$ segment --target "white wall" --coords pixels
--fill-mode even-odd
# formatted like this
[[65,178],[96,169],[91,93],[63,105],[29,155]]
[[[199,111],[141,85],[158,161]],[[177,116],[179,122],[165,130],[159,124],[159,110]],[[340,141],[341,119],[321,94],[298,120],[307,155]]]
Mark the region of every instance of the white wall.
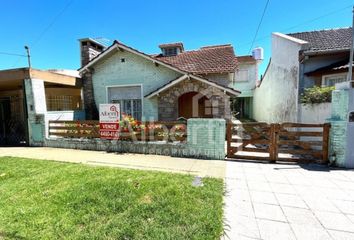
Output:
[[298,96],[299,74],[299,51],[307,48],[308,46],[307,42],[279,33],[272,33],[272,54],[271,63],[266,74],[265,75],[260,86],[255,89],[253,101],[253,118],[258,121],[270,122],[298,122]]
[[307,105],[302,104],[300,105],[301,117],[301,122],[304,123],[317,123],[321,124],[326,122],[327,119],[331,117],[331,103],[323,103],[319,104],[305,104]]
[[45,134],[48,139],[48,133],[49,127],[48,123],[50,120],[53,121],[65,120],[69,121],[76,120],[85,120],[85,111],[83,110],[79,111],[54,111],[46,112],[45,115]]

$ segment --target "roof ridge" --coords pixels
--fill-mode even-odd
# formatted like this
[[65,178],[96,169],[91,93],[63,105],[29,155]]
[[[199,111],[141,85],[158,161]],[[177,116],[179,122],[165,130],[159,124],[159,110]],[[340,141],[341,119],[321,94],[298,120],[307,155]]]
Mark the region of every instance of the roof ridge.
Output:
[[232,44],[230,42],[229,44],[225,44],[211,45],[203,46],[198,49],[200,50],[205,49],[220,48],[225,47],[229,47],[231,46],[232,48]]
[[349,27],[345,27],[331,28],[318,30],[306,31],[300,32],[286,33],[286,35],[292,35],[304,33],[308,33],[321,32],[334,30],[349,29],[353,27],[347,26]]

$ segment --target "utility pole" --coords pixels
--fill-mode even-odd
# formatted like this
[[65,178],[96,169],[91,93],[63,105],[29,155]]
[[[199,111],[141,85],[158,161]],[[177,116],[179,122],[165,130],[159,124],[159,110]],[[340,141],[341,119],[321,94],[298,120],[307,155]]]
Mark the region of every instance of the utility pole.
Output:
[[352,82],[352,75],[353,71],[352,67],[353,65],[353,56],[354,40],[354,5],[353,7],[353,11],[352,9],[353,14],[352,19],[352,38],[351,43],[350,56],[348,68],[348,79],[347,77],[348,82]]
[[30,53],[30,48],[28,46],[24,46],[24,48],[25,48],[27,53],[28,63],[29,68],[31,68],[31,64]]

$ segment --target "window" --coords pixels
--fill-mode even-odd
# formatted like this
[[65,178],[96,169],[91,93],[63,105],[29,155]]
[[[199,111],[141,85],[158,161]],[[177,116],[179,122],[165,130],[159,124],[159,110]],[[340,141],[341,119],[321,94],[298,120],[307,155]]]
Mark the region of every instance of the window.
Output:
[[347,77],[346,74],[335,74],[333,75],[327,75],[323,76],[322,81],[322,85],[327,86],[335,86],[335,84],[347,81]]
[[165,48],[164,51],[164,55],[167,56],[173,56],[177,55],[177,48]]
[[237,82],[244,81],[248,81],[249,79],[249,71],[245,69],[240,69],[242,70],[238,70],[238,72],[237,72],[235,81]]
[[120,105],[120,109],[122,114],[127,114],[132,116],[136,119],[141,120],[142,116],[142,105],[141,90],[141,86],[123,86],[121,87],[109,87],[108,90],[108,99],[110,103],[119,103]]
[[68,111],[81,110],[82,106],[81,97],[79,96],[74,96],[64,95],[60,96],[50,95],[46,97],[47,110],[50,111]]

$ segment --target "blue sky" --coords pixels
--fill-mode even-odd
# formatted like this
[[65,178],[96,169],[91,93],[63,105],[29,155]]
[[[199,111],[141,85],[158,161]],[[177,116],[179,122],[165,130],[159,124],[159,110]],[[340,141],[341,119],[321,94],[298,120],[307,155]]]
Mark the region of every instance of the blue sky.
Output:
[[[103,37],[111,39],[116,39],[135,48],[147,53],[155,53],[159,51],[157,46],[161,43],[180,41],[184,43],[185,49],[196,49],[200,46],[229,43],[233,44],[237,55],[247,55],[265,5],[267,0],[171,0],[167,1],[159,0],[114,1],[104,0],[70,0],[54,1],[34,0],[30,1],[22,0],[2,1],[0,11],[1,34],[0,43],[0,52],[25,54],[24,45],[30,45],[33,67],[42,69],[55,68],[78,69],[80,60],[79,47],[77,39],[87,37]],[[271,54],[270,43],[271,32],[298,32],[351,26],[351,6],[354,0],[298,0],[294,1],[286,0],[270,0],[269,4],[253,48],[261,45],[265,50],[265,60],[260,69],[261,74],[264,70]],[[0,54],[0,69],[26,67],[27,63],[26,58]]]

